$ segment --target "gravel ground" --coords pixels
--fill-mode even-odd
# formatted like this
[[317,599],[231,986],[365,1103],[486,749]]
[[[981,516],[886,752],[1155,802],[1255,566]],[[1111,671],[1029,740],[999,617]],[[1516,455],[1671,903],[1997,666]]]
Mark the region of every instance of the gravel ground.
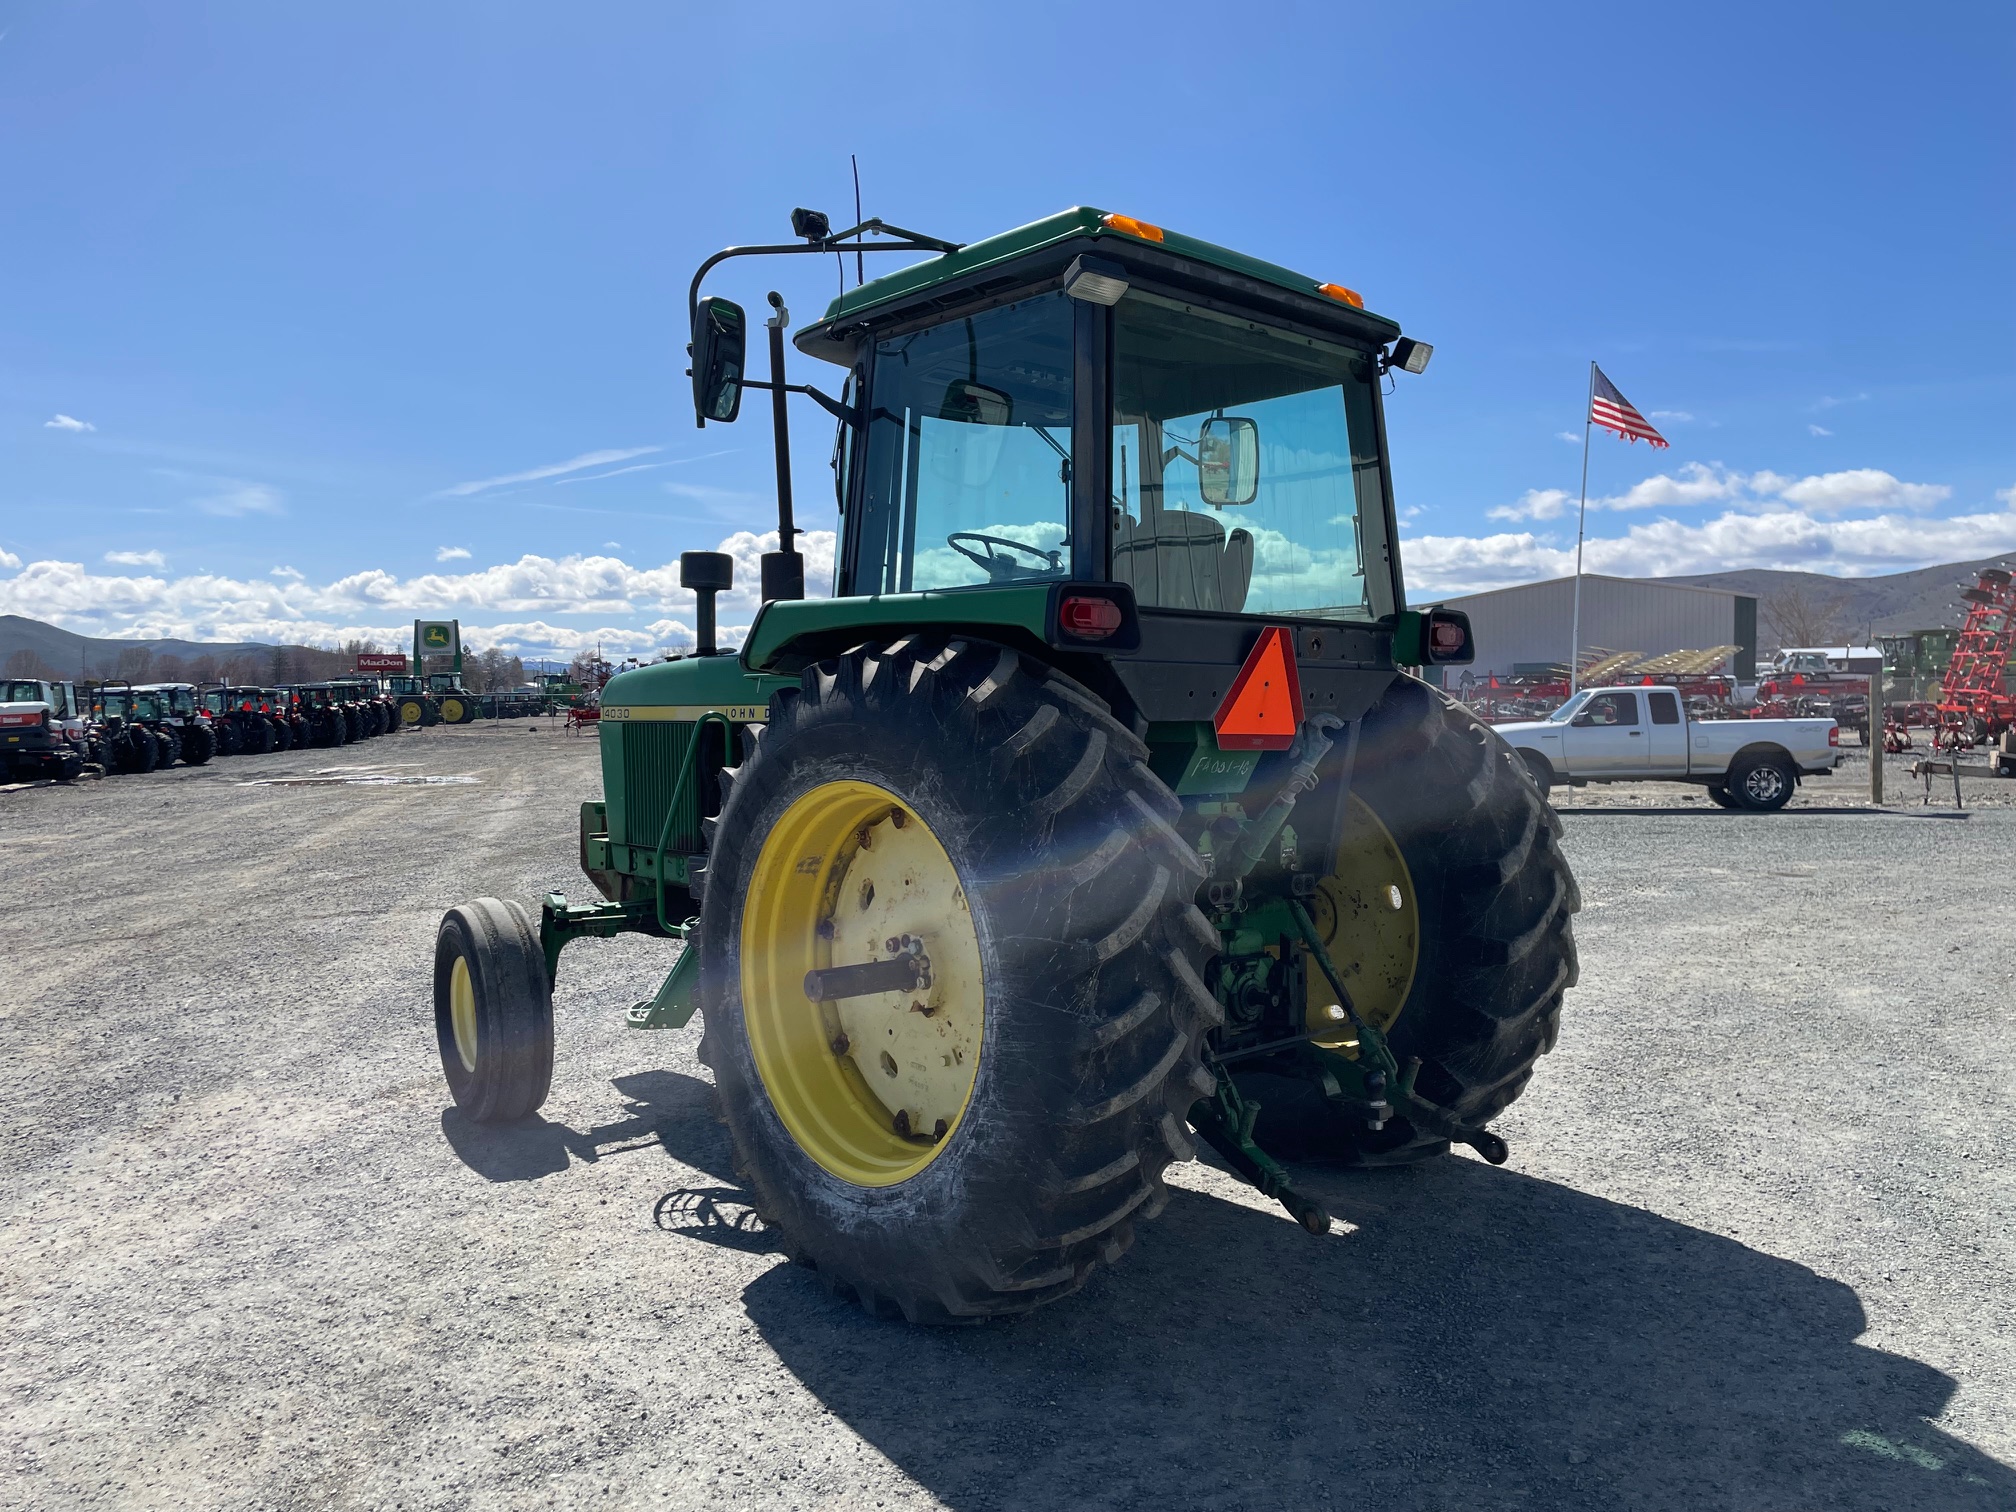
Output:
[[[1965,819],[1867,811],[1853,774],[1804,788],[1792,813],[1728,815],[1669,787],[1560,794],[1585,900],[1582,977],[1557,1051],[1501,1128],[1514,1152],[1502,1169],[1463,1154],[1405,1172],[1301,1174],[1344,1223],[1321,1241],[1209,1164],[1178,1168],[1176,1198],[1122,1264],[1065,1304],[1008,1324],[948,1333],[874,1322],[828,1298],[747,1220],[690,1031],[648,1036],[621,1028],[619,1008],[653,988],[665,948],[637,939],[570,946],[559,984],[560,1069],[542,1121],[481,1131],[449,1112],[433,1043],[428,966],[439,912],[465,897],[589,890],[574,869],[574,805],[599,789],[595,741],[499,724],[0,797],[6,971],[0,1005],[5,1174],[0,1180],[0,1505],[161,1507],[1452,1508],[1919,1509],[2016,1507],[2016,1059],[2007,958],[2016,918],[2005,878],[2016,816],[1983,800]],[[389,775],[473,777],[462,784],[246,784],[372,766]]]

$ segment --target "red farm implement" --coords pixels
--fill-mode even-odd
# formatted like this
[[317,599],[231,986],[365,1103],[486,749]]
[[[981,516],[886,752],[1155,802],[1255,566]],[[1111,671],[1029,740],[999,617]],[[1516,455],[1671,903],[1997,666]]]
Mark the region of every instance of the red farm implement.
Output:
[[2006,677],[2012,650],[2016,648],[2016,587],[2009,572],[1999,568],[1982,569],[1977,585],[1961,591],[1969,610],[1944,678],[1937,707],[1938,725],[1934,746],[1949,751],[1988,743],[2016,723],[2016,703],[2007,690]]

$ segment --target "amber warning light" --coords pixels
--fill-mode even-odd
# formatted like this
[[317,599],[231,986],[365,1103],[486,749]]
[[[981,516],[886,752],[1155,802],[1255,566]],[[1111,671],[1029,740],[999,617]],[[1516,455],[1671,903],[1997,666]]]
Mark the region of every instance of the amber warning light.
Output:
[[1263,630],[1218,709],[1213,722],[1220,750],[1286,750],[1293,742],[1303,716],[1303,703],[1293,645],[1288,628],[1274,625]]

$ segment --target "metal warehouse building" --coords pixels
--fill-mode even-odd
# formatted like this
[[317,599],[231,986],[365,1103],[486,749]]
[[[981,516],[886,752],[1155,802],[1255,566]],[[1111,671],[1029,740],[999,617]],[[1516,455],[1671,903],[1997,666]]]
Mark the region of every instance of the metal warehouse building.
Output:
[[[1739,681],[1752,681],[1756,675],[1757,599],[1727,591],[1648,579],[1583,575],[1580,644],[1585,655],[1592,649],[1638,652],[1650,657],[1673,651],[1737,645],[1732,670]],[[1446,606],[1467,613],[1474,628],[1477,657],[1471,670],[1476,678],[1538,673],[1550,666],[1564,667],[1569,659],[1575,581],[1571,576],[1442,600]]]

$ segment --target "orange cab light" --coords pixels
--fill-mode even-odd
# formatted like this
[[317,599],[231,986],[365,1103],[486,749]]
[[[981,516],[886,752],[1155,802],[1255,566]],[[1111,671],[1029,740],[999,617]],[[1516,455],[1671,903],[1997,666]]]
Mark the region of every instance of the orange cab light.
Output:
[[1364,309],[1363,297],[1356,291],[1334,283],[1325,283],[1317,286],[1317,292],[1358,309]]
[[1114,213],[1102,215],[1102,222],[1107,228],[1159,243],[1165,240],[1165,234],[1163,228],[1130,216]]

